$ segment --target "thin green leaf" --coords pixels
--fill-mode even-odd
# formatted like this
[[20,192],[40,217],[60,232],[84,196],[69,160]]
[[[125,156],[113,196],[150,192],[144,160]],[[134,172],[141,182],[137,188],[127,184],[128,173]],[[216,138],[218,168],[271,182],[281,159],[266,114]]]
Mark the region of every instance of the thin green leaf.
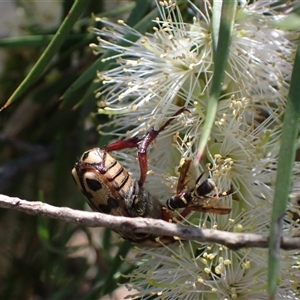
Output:
[[[203,127],[203,131],[199,142],[197,155],[196,156],[196,163],[199,163],[203,154],[206,145],[210,135],[211,129],[214,123],[217,110],[218,102],[220,97],[223,78],[229,52],[230,45],[236,10],[237,4],[237,0],[223,1],[222,7],[218,6],[219,1],[217,0],[214,3],[214,14],[221,15],[221,21],[218,17],[214,17],[213,20],[216,24],[213,24],[212,30],[214,31],[218,30],[219,34],[218,33],[219,38],[213,40],[214,44],[216,41],[217,45],[212,46],[216,49],[214,59],[214,71],[212,79],[212,84],[210,94],[210,98],[208,102],[207,112]],[[212,36],[217,36],[213,31]],[[216,10],[221,10],[221,14]]]
[[[55,36],[56,35],[27,35],[29,36],[19,37],[5,38],[0,40],[0,47],[3,48],[10,48],[29,47],[41,47],[47,45],[51,42]],[[65,38],[65,41],[72,43],[79,40],[86,39],[88,34],[84,34],[80,33],[81,34],[76,34],[69,36]]]
[[[136,4],[133,2],[126,5],[119,6],[109,11],[101,12],[103,13],[96,14],[96,17],[102,18],[100,17],[112,18],[117,17],[123,14],[125,14],[131,12],[134,8]],[[95,18],[94,15],[91,19],[91,17],[87,18],[84,18],[76,22],[76,26],[81,27],[94,26],[95,22]]]
[[299,39],[296,55],[288,97],[284,119],[282,130],[282,138],[278,161],[278,166],[275,190],[273,209],[270,229],[269,250],[269,299],[275,299],[278,275],[280,254],[280,244],[282,232],[283,217],[285,213],[291,186],[291,179],[295,156],[296,148],[296,143],[298,131],[298,124],[300,116],[300,103],[299,99],[300,91],[300,41]]
[[219,33],[220,25],[222,14],[222,1],[214,1],[213,11],[212,20],[212,32],[213,50],[214,56],[216,56],[217,47],[219,38]]
[[130,26],[134,27],[143,17],[147,12],[148,9],[152,2],[152,0],[137,0],[136,3],[136,4],[129,17],[126,23]]
[[30,72],[13,94],[7,101],[1,109],[2,110],[15,101],[33,84],[38,80],[45,70],[45,69],[60,47],[65,40],[72,28],[77,19],[88,4],[89,0],[84,1],[76,0],[73,5],[71,9],[69,14],[68,14],[58,30],[55,36]]

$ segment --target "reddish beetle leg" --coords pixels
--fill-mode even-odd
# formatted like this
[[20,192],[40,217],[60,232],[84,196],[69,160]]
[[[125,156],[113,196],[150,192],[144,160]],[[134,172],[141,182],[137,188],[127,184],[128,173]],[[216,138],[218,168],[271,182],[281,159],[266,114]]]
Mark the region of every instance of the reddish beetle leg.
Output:
[[174,120],[176,116],[186,111],[189,112],[189,110],[183,107],[183,108],[179,109],[176,113],[165,122],[163,126],[156,130],[152,127],[142,138],[135,137],[115,142],[108,145],[104,148],[108,152],[115,151],[132,148],[137,148],[138,158],[140,169],[140,178],[138,182],[139,186],[143,186],[144,182],[145,182],[148,169],[147,156],[147,149],[149,146],[159,134],[162,131]]

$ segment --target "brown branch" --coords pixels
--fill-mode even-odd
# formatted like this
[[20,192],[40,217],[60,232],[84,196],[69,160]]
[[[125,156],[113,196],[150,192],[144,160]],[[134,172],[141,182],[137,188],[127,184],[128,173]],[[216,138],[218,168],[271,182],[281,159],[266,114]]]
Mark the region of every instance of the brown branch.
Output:
[[[75,210],[65,207],[56,207],[41,202],[33,201],[33,202],[11,197],[4,195],[0,195],[0,207],[5,208],[18,210],[31,215],[37,215],[62,220],[68,222],[72,222],[91,227],[106,227],[111,229],[141,233],[152,233],[159,236],[175,236],[185,240],[192,240],[202,242],[218,243],[234,250],[245,247],[268,248],[268,237],[257,234],[247,233],[234,233],[211,229],[205,229],[170,223],[160,220],[145,218],[137,218],[117,217],[100,213]],[[297,237],[293,238],[283,237],[281,241],[281,248],[287,250],[300,249],[300,238]]]

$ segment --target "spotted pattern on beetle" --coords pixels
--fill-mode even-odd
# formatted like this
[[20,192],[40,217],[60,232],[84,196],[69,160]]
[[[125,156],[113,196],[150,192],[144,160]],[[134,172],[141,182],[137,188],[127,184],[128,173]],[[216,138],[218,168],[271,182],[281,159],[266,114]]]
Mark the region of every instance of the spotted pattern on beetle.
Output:
[[107,153],[103,150],[99,148],[94,148],[96,149],[89,150],[83,153],[80,160],[75,165],[72,171],[73,177],[76,183],[80,188],[83,194],[87,199],[89,204],[93,210],[108,214],[123,216],[124,214],[124,204],[122,208],[122,193],[127,193],[132,180],[127,171],[124,170],[122,166]]
[[[103,213],[116,216],[139,217],[147,217],[161,219],[162,206],[159,201],[143,188],[139,186],[137,180],[130,176],[128,172],[122,165],[103,149],[98,148],[94,148],[83,153],[83,154],[72,170],[72,175],[75,182],[85,197],[90,207],[95,211],[99,211]],[[128,233],[116,231],[124,238],[139,243],[143,243],[148,240],[151,246],[157,244],[153,235],[137,233]]]

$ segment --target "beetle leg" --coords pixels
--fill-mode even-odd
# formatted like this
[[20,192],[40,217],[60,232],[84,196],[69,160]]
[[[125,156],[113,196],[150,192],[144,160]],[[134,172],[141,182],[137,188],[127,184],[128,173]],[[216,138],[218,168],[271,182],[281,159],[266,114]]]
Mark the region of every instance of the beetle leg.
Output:
[[161,132],[173,121],[175,117],[185,111],[190,111],[184,107],[180,109],[177,112],[165,122],[163,126],[161,126],[157,131],[153,128],[148,131],[143,138],[141,138],[139,143],[138,146],[138,158],[140,166],[140,172],[139,186],[143,186],[144,182],[145,182],[148,169],[147,156],[147,149],[149,146],[159,134]]
[[175,117],[185,111],[190,111],[184,107],[180,109],[170,118],[157,130],[153,129],[153,128],[148,131],[142,138],[134,137],[127,139],[115,142],[108,145],[104,148],[107,152],[115,151],[137,147],[138,151],[138,158],[140,169],[140,178],[138,182],[139,186],[143,186],[144,182],[145,182],[148,169],[147,154],[147,149],[157,136],[162,131],[173,121]]
[[157,130],[153,129],[153,128],[148,131],[140,140],[140,143],[138,147],[139,152],[143,154],[152,142],[158,135],[161,132],[173,121],[175,117],[185,111],[189,111],[188,112],[190,111],[184,107],[180,109],[177,112],[165,122],[163,126],[162,126]]
[[128,139],[118,141],[116,142],[111,143],[104,148],[107,152],[115,151],[132,148],[138,147],[138,143],[144,138],[133,137]]

